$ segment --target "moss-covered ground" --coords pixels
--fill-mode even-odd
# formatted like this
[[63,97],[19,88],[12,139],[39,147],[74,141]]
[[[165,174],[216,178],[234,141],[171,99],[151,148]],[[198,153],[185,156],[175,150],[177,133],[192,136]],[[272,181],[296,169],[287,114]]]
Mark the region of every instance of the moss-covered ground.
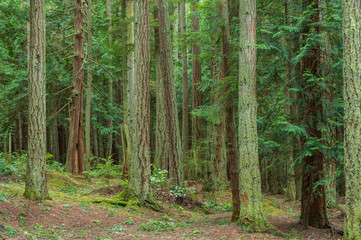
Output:
[[[120,202],[121,193],[126,187],[126,180],[97,178],[88,181],[83,177],[52,170],[47,172],[49,192],[52,200],[40,201],[30,201],[23,198],[24,182],[17,176],[0,176],[0,235],[5,239],[134,239],[273,239],[286,239],[269,233],[253,233],[243,229],[236,223],[231,223],[231,197],[229,191],[221,191],[214,194],[203,193],[199,188],[187,198],[179,199],[174,199],[172,193],[160,190],[155,191],[154,195],[157,203],[161,207],[161,211],[157,211],[137,205],[136,203]],[[319,230],[313,229],[303,230],[299,222],[299,203],[286,201],[283,196],[267,196],[263,200],[264,209],[268,220],[280,230],[289,234],[289,239],[342,239],[339,235],[328,230]],[[341,211],[337,209],[329,209],[329,218],[342,226]]]

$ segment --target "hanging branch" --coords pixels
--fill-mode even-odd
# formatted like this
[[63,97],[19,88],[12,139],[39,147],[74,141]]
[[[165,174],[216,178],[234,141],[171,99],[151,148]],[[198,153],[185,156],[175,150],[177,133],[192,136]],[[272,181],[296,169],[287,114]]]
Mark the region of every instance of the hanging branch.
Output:
[[52,53],[47,56],[51,56],[64,51],[69,48],[73,46],[73,44],[71,44],[66,47],[62,49]]
[[118,84],[118,80],[114,78],[112,74],[104,67],[99,63],[97,61],[93,60],[91,61],[93,62],[100,66],[103,70],[107,72],[109,76],[113,79],[114,83],[116,84],[118,89],[121,89]]
[[55,117],[57,115],[67,106],[71,103],[71,101],[67,101],[69,102],[65,104],[61,109],[48,119],[48,121],[49,121]]

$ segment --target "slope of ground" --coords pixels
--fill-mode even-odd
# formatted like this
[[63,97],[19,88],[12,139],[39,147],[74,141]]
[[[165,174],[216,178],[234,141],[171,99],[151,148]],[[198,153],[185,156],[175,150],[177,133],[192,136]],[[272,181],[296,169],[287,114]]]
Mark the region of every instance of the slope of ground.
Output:
[[[23,198],[24,183],[15,177],[0,177],[0,236],[6,239],[70,239],[190,239],[285,239],[277,236],[241,231],[237,223],[230,223],[231,213],[230,193],[226,191],[219,192],[214,195],[209,195],[198,192],[197,200],[188,199],[180,202],[173,198],[171,194],[161,191],[157,191],[157,199],[164,208],[162,212],[155,212],[144,208],[115,206],[108,204],[95,204],[94,201],[114,196],[120,192],[124,183],[116,179],[93,179],[91,183],[82,178],[55,171],[48,171],[49,192],[53,200],[47,201],[29,201]],[[270,222],[279,229],[289,234],[289,239],[341,239],[340,235],[329,229],[321,230],[310,228],[304,231],[299,223],[299,203],[287,202],[283,196],[265,196],[264,203],[264,208]],[[343,219],[341,210],[335,209],[329,209],[329,216],[332,223],[342,229]],[[206,208],[199,202],[205,202]]]

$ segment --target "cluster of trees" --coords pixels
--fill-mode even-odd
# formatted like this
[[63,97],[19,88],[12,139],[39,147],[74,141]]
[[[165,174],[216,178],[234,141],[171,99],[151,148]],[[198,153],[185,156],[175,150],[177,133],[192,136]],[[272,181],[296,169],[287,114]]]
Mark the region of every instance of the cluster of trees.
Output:
[[361,150],[360,135],[360,59],[361,3],[353,0],[306,0],[302,1],[280,0],[203,0],[199,1],[97,0],[51,1],[45,4],[45,0],[5,1],[0,2],[0,75],[1,79],[0,106],[0,144],[4,152],[27,151],[28,159],[25,196],[31,199],[49,198],[45,175],[46,152],[52,153],[56,161],[66,164],[68,171],[77,175],[90,168],[92,156],[105,157],[112,156],[116,163],[122,165],[124,175],[129,175],[129,191],[144,204],[152,201],[150,182],[151,162],[158,168],[167,170],[171,184],[177,186],[189,179],[204,180],[204,190],[211,191],[224,188],[230,183],[233,197],[233,218],[256,232],[271,228],[262,210],[262,191],[286,194],[290,200],[301,200],[301,220],[304,227],[328,228],[329,224],[325,207],[337,205],[337,196],[346,193],[345,239],[354,239],[361,235],[359,206],[361,202],[359,154]]

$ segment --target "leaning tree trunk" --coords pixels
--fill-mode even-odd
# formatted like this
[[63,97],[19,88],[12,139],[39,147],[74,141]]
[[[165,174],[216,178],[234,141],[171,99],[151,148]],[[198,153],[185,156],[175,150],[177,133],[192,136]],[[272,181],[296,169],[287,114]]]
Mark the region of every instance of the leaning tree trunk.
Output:
[[150,32],[149,9],[149,4],[148,0],[135,0],[135,28],[135,48],[134,52],[135,58],[135,66],[134,85],[129,87],[134,89],[132,98],[133,102],[130,111],[130,121],[132,132],[130,139],[132,152],[131,157],[129,187],[130,192],[134,193],[141,203],[144,203],[151,198],[150,175],[151,175],[150,162]]
[[175,88],[172,55],[172,47],[170,27],[170,22],[168,6],[168,1],[162,0],[158,0],[159,14],[159,42],[161,47],[159,56],[160,66],[160,80],[157,88],[159,88],[160,96],[164,99],[157,99],[163,102],[161,117],[165,119],[164,126],[164,135],[162,137],[164,145],[157,147],[162,149],[163,156],[159,156],[166,161],[168,166],[168,174],[173,185],[180,186],[183,181],[183,159],[180,134],[179,123],[177,112],[176,97],[176,92]]
[[46,176],[46,64],[45,59],[46,53],[46,36],[45,32],[46,28],[45,21],[45,0],[30,0],[30,41],[29,86],[29,108],[28,112],[29,120],[28,135],[29,133],[28,148],[28,155],[25,188],[24,196],[30,200],[45,199],[49,199]]
[[345,234],[343,239],[349,240],[359,239],[361,235],[361,227],[360,223],[361,215],[361,186],[360,182],[361,176],[361,140],[361,104],[360,100],[361,78],[361,10],[360,1],[356,0],[343,0],[343,8],[344,12],[343,19],[343,33],[344,53],[343,57],[344,61],[344,92],[345,114],[344,118],[345,132],[344,146],[345,152],[345,169],[346,191],[346,214],[344,230]]
[[84,70],[84,0],[75,0],[75,23],[74,30],[75,34],[74,41],[74,51],[73,74],[73,90],[71,100],[70,127],[69,125],[69,139],[67,153],[67,165],[68,171],[75,174],[81,174],[84,170],[84,147],[83,124],[83,92]]
[[[309,226],[320,228],[327,228],[329,224],[326,213],[324,185],[319,184],[315,190],[315,185],[323,179],[323,172],[324,156],[320,149],[313,150],[312,156],[306,156],[303,160],[302,185],[301,214],[301,219],[303,226],[305,229]],[[303,115],[307,125],[306,130],[310,139],[322,139],[322,133],[319,127],[322,123],[323,117],[323,109],[321,99],[322,91],[319,86],[312,84],[308,84],[309,76],[310,72],[315,77],[319,77],[318,75],[320,60],[320,52],[319,47],[315,46],[302,60],[302,70],[304,77],[302,81],[302,86],[306,94],[304,106],[305,112]],[[311,17],[313,23],[319,22],[318,3],[311,0],[303,1],[304,10],[308,9],[310,5],[314,8],[315,12]],[[310,25],[307,25],[304,30],[305,35],[310,34],[312,30]],[[307,139],[303,139],[303,144],[306,144]],[[308,36],[304,36],[306,39]]]
[[245,229],[257,232],[261,231],[265,231],[272,228],[267,220],[263,210],[262,201],[263,197],[261,191],[261,179],[259,166],[258,151],[257,120],[256,78],[256,0],[240,0],[240,43],[239,84],[239,139],[240,153],[239,178],[240,200],[240,223]]

